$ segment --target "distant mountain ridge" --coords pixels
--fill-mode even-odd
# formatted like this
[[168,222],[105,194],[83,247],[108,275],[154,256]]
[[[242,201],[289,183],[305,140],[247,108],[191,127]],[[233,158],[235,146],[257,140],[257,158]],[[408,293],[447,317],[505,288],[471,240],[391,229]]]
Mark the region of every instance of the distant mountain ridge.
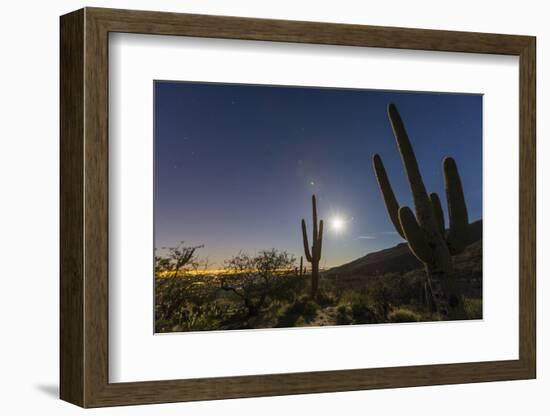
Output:
[[[356,275],[368,276],[371,275],[381,275],[387,273],[403,273],[423,267],[422,263],[410,252],[407,243],[400,243],[394,247],[371,253],[343,265],[332,268],[323,273],[324,276],[329,277]],[[467,245],[470,245],[482,239],[482,219],[469,224]]]

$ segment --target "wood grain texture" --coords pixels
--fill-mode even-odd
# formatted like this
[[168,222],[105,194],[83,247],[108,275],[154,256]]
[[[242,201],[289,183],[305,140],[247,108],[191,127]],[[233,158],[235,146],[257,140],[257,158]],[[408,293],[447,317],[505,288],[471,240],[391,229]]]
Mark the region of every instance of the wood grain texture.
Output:
[[84,339],[84,322],[83,307],[84,301],[83,278],[84,233],[83,224],[83,197],[84,193],[83,180],[84,160],[83,155],[84,121],[84,80],[83,76],[84,62],[84,12],[81,10],[62,18],[60,24],[60,201],[60,398],[79,405],[84,405],[83,379],[85,372],[83,357]]
[[84,354],[86,369],[84,381],[85,407],[96,401],[108,380],[108,32],[102,29],[98,20],[93,18],[89,13],[85,12],[85,48],[84,55],[86,64],[84,69],[85,89],[85,103],[84,154],[85,163],[84,182],[85,189],[84,202],[84,228],[85,232],[84,281],[85,298],[84,309],[85,314],[84,329],[86,336]]
[[[304,22],[105,9],[87,8],[61,17],[61,398],[81,406],[90,407],[327,392],[535,378],[536,372],[535,295],[535,105],[535,41],[534,37]],[[108,39],[108,32],[118,32],[358,46],[513,55],[520,56],[520,268],[519,272],[520,314],[519,360],[300,373],[127,383],[108,383]]]
[[519,303],[520,307],[519,328],[520,343],[519,348],[520,359],[529,370],[532,378],[536,378],[536,42],[533,37],[528,45],[523,49],[520,55],[520,101],[519,105],[520,123],[520,141],[519,145],[520,159],[520,183],[519,188],[520,201],[519,230],[520,236],[519,281]]

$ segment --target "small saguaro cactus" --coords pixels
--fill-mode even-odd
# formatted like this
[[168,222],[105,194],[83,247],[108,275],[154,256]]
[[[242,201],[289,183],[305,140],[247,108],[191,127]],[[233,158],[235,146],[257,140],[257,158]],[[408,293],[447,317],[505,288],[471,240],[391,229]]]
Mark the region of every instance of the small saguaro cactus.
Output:
[[300,260],[299,273],[299,277],[303,277],[304,273],[303,262],[303,256],[300,256]]
[[399,149],[413,198],[416,216],[408,206],[400,207],[394,194],[381,158],[377,153],[373,157],[373,164],[378,182],[390,219],[399,235],[407,241],[411,251],[425,266],[427,277],[427,283],[437,310],[442,317],[459,316],[463,311],[463,302],[456,289],[456,283],[450,275],[452,268],[452,256],[459,254],[466,248],[469,220],[461,182],[454,159],[447,157],[443,160],[443,171],[450,223],[446,234],[443,213],[439,196],[435,193],[428,194],[422,179],[416,158],[402,120],[394,104],[389,104],[388,114]]
[[323,220],[320,220],[317,224],[317,217],[316,200],[315,195],[312,195],[312,209],[313,225],[312,246],[310,251],[305,220],[302,219],[301,223],[304,249],[306,260],[311,263],[311,299],[316,298],[319,284],[319,263],[321,256],[323,229]]

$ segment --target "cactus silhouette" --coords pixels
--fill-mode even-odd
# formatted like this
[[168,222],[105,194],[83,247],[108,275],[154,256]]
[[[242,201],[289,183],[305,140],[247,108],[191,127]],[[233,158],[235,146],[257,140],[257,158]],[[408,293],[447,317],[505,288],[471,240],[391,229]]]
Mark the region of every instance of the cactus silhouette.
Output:
[[388,114],[401,156],[413,198],[416,214],[407,206],[400,207],[394,194],[381,158],[377,153],[373,157],[373,165],[379,185],[390,219],[399,235],[406,240],[411,251],[425,266],[428,285],[436,308],[439,314],[446,318],[451,312],[455,317],[463,313],[463,302],[456,289],[456,283],[450,274],[452,270],[452,257],[462,252],[466,248],[469,220],[461,182],[454,159],[447,157],[443,160],[443,170],[449,217],[449,232],[445,232],[444,218],[439,196],[435,193],[428,194],[421,176],[416,158],[402,120],[394,104],[389,104]]
[[301,223],[304,249],[306,260],[311,263],[311,296],[313,300],[316,297],[319,284],[319,262],[321,258],[323,227],[323,220],[320,220],[317,224],[317,218],[316,199],[315,195],[312,195],[312,215],[313,223],[312,246],[310,251],[305,220],[302,219]]
[[303,256],[300,256],[300,262],[299,273],[299,277],[303,277],[304,273],[303,262]]

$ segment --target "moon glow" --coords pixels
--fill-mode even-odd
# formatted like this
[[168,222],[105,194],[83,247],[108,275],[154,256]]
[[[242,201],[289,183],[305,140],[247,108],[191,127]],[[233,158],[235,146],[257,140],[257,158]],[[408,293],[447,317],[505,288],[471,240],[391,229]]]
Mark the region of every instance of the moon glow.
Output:
[[330,225],[333,230],[338,232],[343,230],[345,226],[345,223],[343,219],[339,217],[335,217],[330,220]]

